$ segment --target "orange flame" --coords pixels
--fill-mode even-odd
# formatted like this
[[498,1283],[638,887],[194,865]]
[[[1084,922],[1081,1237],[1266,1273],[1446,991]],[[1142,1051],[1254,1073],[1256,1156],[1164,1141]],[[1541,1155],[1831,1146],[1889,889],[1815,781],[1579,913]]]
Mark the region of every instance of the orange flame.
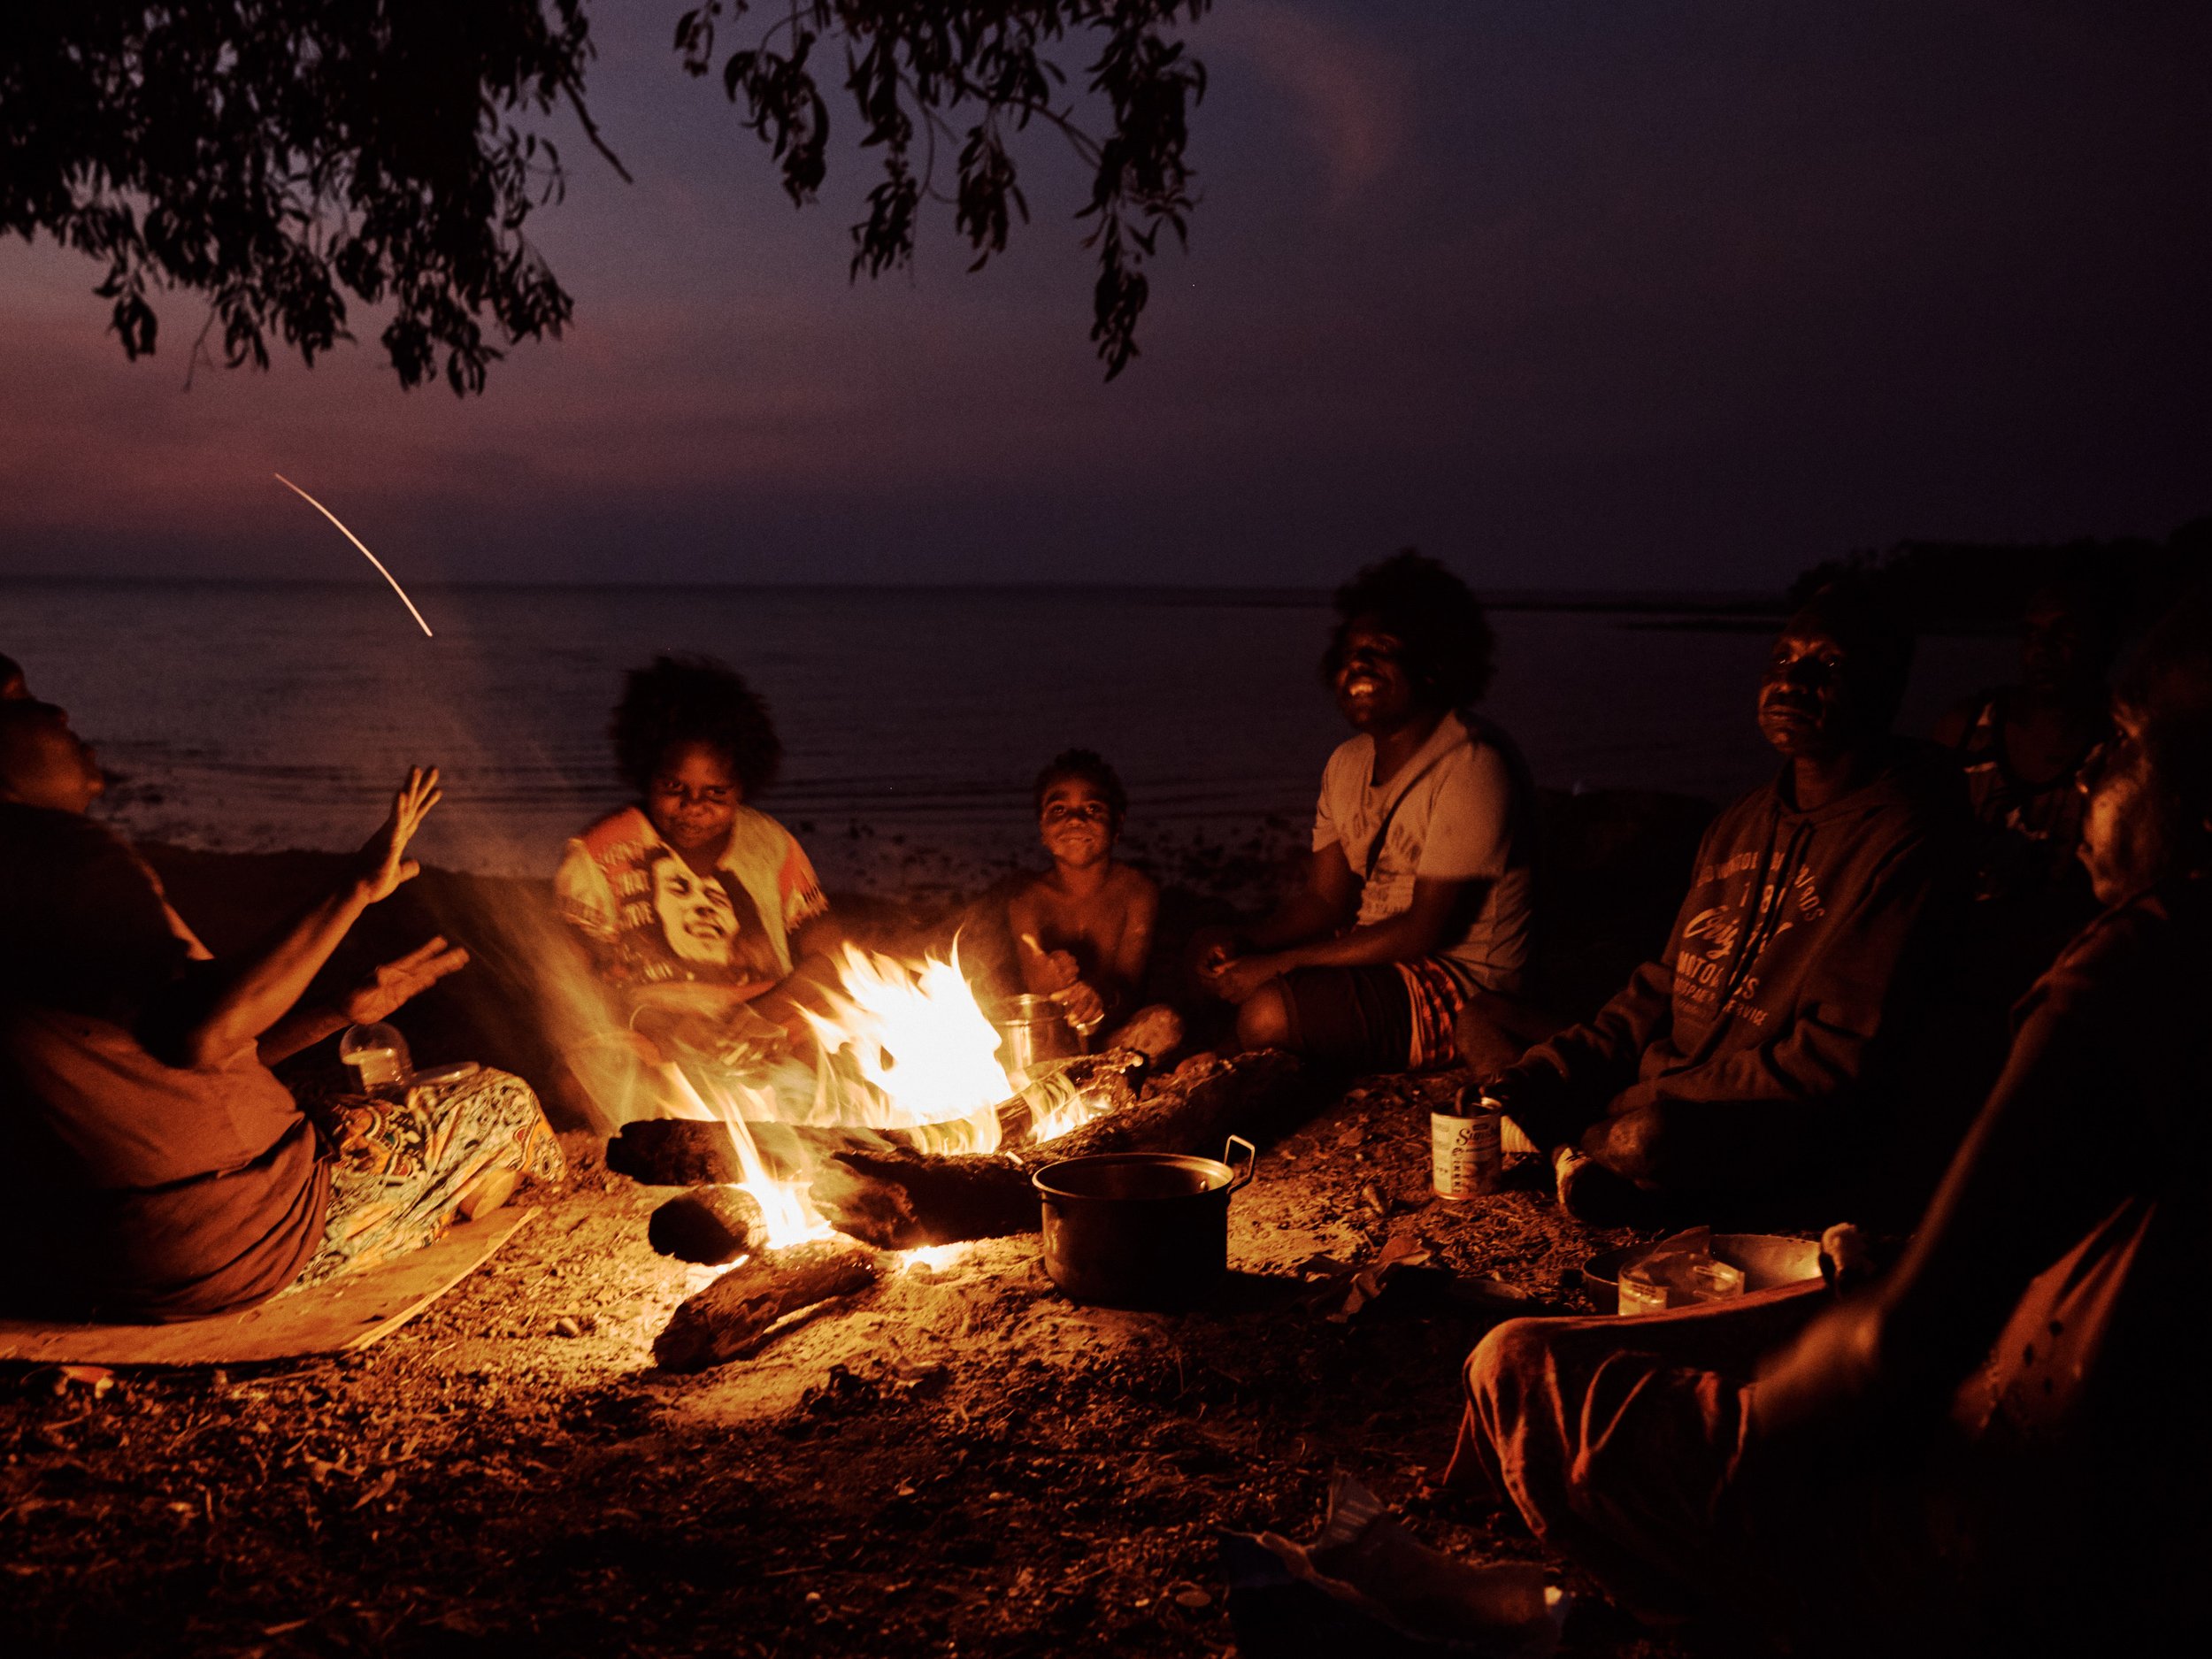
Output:
[[846,1052],[865,1087],[859,1119],[872,1127],[928,1128],[922,1143],[931,1151],[982,1153],[995,1150],[1002,1137],[996,1108],[1014,1093],[1014,1085],[996,1056],[1001,1040],[959,969],[956,946],[949,962],[929,956],[916,966],[848,945],[839,969],[841,990],[826,993],[830,1016],[804,1013],[826,1055]]

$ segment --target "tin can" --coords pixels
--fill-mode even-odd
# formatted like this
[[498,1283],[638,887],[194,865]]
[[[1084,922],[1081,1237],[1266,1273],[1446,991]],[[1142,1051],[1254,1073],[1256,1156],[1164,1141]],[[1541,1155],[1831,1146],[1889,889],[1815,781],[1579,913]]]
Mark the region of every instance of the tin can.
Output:
[[1501,1117],[1495,1103],[1471,1090],[1455,1102],[1452,1110],[1432,1112],[1432,1190],[1446,1202],[1463,1202],[1497,1191],[1502,1163],[1500,1133]]

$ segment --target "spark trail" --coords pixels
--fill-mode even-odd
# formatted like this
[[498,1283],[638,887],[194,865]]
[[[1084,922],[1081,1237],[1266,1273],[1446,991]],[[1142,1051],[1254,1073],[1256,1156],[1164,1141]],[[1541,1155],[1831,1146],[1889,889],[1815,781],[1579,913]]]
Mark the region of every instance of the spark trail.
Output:
[[402,600],[426,637],[434,637],[433,631],[405,591],[377,557],[334,514],[317,499],[280,473],[274,473],[274,477],[316,509],[362,553]]

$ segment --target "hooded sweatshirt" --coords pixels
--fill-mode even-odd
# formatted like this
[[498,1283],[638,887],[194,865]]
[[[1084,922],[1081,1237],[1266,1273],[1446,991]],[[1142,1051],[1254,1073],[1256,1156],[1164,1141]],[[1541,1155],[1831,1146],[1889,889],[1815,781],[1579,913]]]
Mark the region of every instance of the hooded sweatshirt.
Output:
[[1919,999],[1932,918],[1956,896],[1960,803],[1955,780],[1911,757],[1899,757],[1858,788],[1809,811],[1792,804],[1789,769],[1726,809],[1708,829],[1663,958],[1644,965],[1592,1020],[1531,1051],[1494,1088],[1519,1125],[1543,1147],[1573,1142],[1597,1119],[1660,1106],[1724,1135],[1774,1136],[1778,1162],[1793,1162],[1868,1108]]

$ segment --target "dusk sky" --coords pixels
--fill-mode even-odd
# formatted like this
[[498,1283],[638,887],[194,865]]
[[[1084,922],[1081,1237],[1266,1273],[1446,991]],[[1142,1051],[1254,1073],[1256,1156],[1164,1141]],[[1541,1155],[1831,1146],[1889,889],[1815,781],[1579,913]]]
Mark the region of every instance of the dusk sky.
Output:
[[668,44],[680,3],[595,6],[593,112],[637,180],[625,184],[560,120],[569,197],[532,222],[578,313],[564,340],[518,347],[480,399],[398,388],[364,311],[352,345],[311,369],[185,373],[205,303],[173,296],[156,357],[126,363],[86,261],[46,245],[0,244],[0,572],[343,578],[350,551],[269,476],[280,470],[320,495],[403,575],[424,580],[1325,583],[1396,545],[1419,544],[1488,588],[1768,588],[1820,557],[1912,536],[1993,540],[2163,533],[2212,509],[2212,12],[2200,4],[2041,0],[1665,4],[1650,0],[1225,0],[1191,37],[1212,79],[1193,125],[1202,199],[1188,252],[1159,257],[1138,361],[1107,385],[1087,342],[1091,263],[1072,219],[1083,180],[1048,133],[1021,151],[1033,218],[1003,260],[972,277],[945,207],[927,224],[914,273],[848,285],[848,233],[873,174],[849,148],[836,154],[821,203],[797,211],[714,81],[688,81]]

